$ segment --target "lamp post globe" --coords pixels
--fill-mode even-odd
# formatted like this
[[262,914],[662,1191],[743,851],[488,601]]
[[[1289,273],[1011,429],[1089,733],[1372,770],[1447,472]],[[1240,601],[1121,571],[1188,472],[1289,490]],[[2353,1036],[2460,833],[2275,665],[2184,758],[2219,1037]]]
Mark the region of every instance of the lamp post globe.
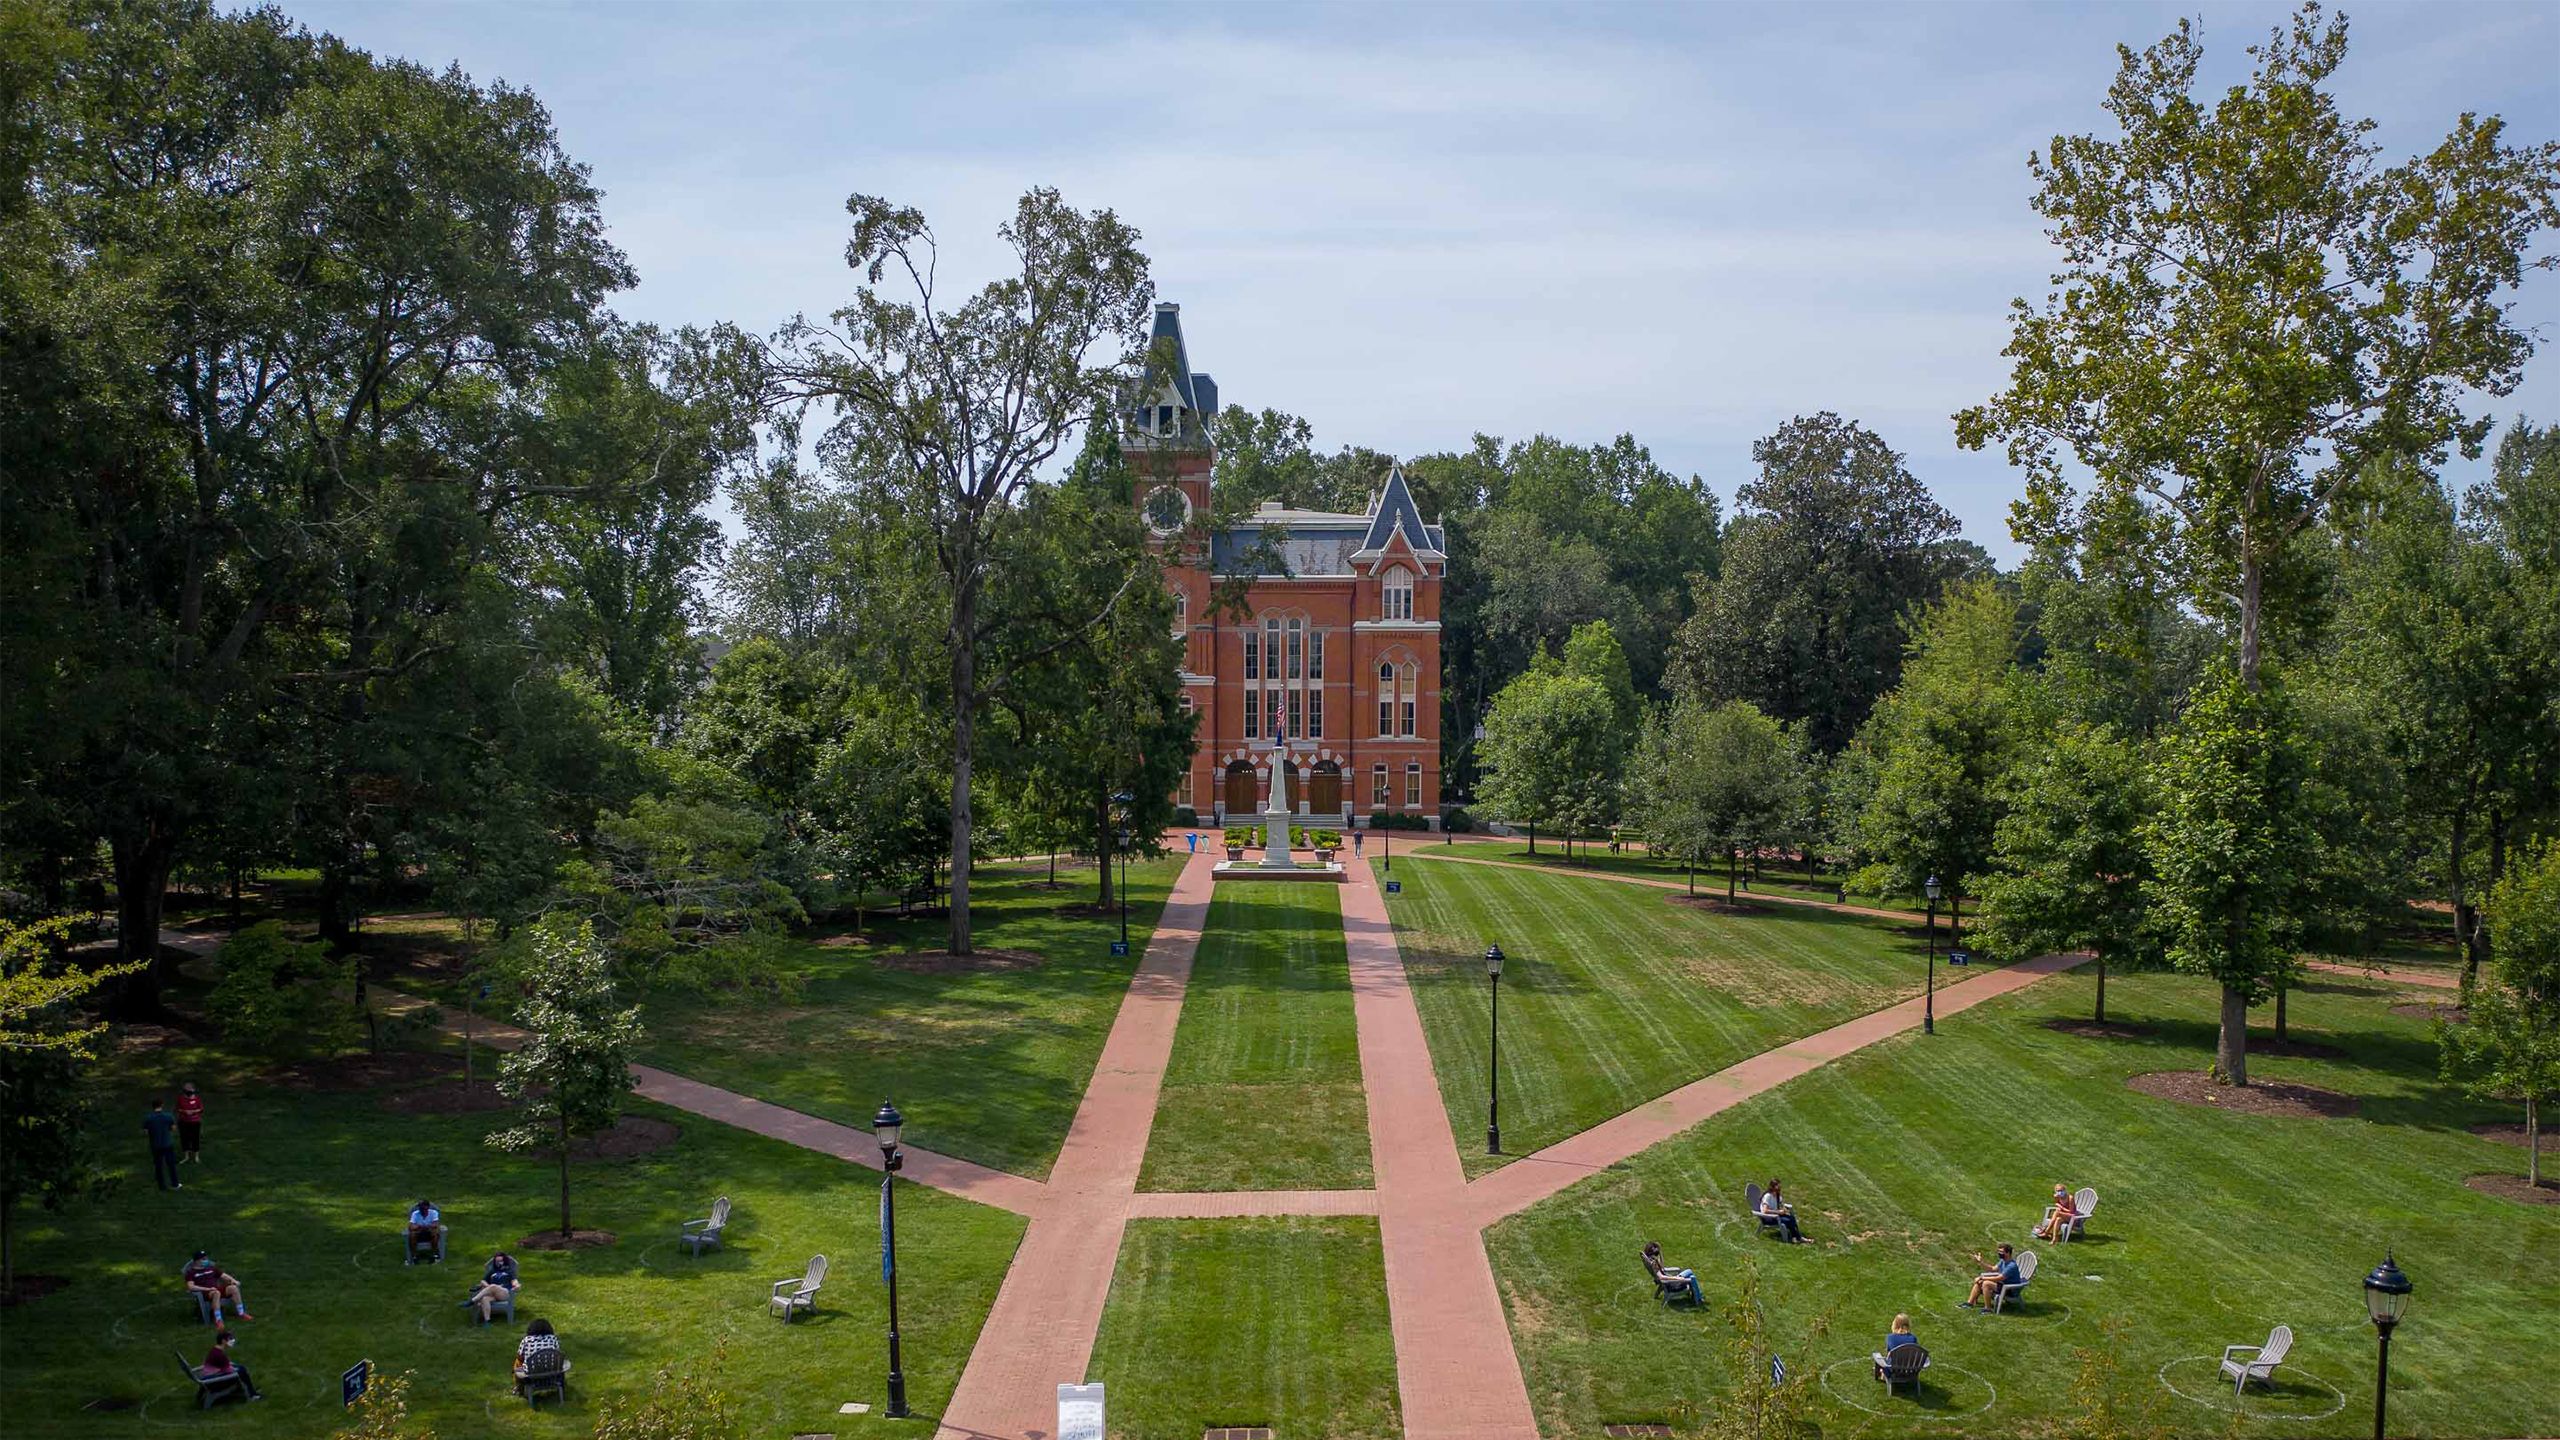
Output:
[[2377,1330],[2379,1348],[2377,1370],[2374,1430],[2375,1440],[2383,1440],[2387,1413],[2388,1359],[2392,1334],[2404,1313],[2414,1286],[2387,1252],[2386,1259],[2363,1279],[2363,1289],[2369,1315]]
[[1942,893],[1941,883],[1937,875],[1933,873],[1925,879],[1924,888],[1928,906],[1926,927],[1927,969],[1924,1005],[1924,1034],[1934,1035],[1934,975],[1935,941],[1934,925],[1935,907]]
[[1491,989],[1491,1043],[1490,1048],[1487,1144],[1489,1154],[1501,1154],[1501,1145],[1498,1118],[1499,1112],[1498,1087],[1499,1053],[1499,984],[1505,959],[1499,944],[1489,946],[1484,958]]
[[909,1416],[902,1365],[895,1252],[894,1174],[902,1167],[903,1159],[899,1146],[904,1120],[894,1103],[884,1100],[873,1118],[872,1130],[884,1157],[880,1202],[883,1274],[888,1294],[888,1363],[886,1415],[897,1419]]

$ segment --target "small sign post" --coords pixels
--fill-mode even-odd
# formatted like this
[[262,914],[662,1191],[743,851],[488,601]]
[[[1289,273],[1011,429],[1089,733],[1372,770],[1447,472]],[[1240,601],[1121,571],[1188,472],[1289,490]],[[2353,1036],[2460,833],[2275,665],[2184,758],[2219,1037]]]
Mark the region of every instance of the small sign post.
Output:
[[1401,893],[1401,880],[1389,879],[1384,882],[1385,892],[1391,894]]
[[1058,1419],[1056,1440],[1104,1440],[1105,1432],[1104,1384],[1095,1383],[1083,1385],[1061,1384],[1057,1386]]
[[1773,1386],[1783,1387],[1786,1382],[1787,1372],[1782,1360],[1776,1356],[1772,1356],[1770,1364],[1771,1380]]
[[1109,953],[1115,957],[1126,957],[1129,953],[1129,943],[1120,939],[1110,942]]
[[1947,954],[1948,963],[1953,966],[1968,966],[1972,958],[1971,952],[1963,950],[1950,950]]
[[367,1359],[358,1362],[343,1372],[341,1378],[342,1407],[352,1407],[368,1390],[372,1363]]

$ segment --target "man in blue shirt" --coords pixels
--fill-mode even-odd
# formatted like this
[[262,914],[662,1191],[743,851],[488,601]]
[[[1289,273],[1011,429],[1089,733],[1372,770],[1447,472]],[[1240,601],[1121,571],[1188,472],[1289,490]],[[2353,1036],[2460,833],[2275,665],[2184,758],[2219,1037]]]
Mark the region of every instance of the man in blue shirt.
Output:
[[1997,1248],[1998,1259],[1995,1265],[1975,1277],[1966,1304],[1968,1308],[1989,1307],[2001,1290],[2022,1283],[2021,1274],[2010,1244],[2003,1242]]
[[165,1109],[165,1102],[155,1099],[142,1123],[147,1134],[155,1180],[161,1190],[184,1188],[178,1177],[175,1137],[176,1119]]

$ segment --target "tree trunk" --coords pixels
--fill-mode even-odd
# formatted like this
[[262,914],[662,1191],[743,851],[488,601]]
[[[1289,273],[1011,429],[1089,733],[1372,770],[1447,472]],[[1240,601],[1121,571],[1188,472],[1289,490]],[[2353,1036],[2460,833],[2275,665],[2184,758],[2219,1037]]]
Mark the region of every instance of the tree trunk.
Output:
[[2246,1061],[2246,1027],[2248,1003],[2245,991],[2226,985],[2221,992],[2220,1017],[2214,1076],[2223,1083],[2243,1087],[2247,1086]]
[[1728,846],[1728,903],[1732,904],[1736,898],[1736,882],[1739,868],[1738,853],[1734,848]]
[[570,1164],[570,1135],[565,1109],[559,1116],[559,1173],[560,1233],[565,1244],[572,1236],[569,1194]]
[[2536,1189],[2540,1187],[2539,1166],[2539,1143],[2538,1104],[2535,1097],[2528,1095],[2525,1100],[2526,1129],[2526,1146],[2528,1154],[2528,1184]]
[[0,1195],[0,1302],[14,1298],[14,1198]]
[[954,712],[952,797],[950,814],[951,848],[950,906],[947,949],[954,957],[973,954],[968,896],[972,821],[971,793],[974,753],[974,664],[976,585],[969,572],[975,556],[963,556],[959,572],[963,577],[956,588],[950,641],[952,645],[951,668]]
[[2478,969],[2485,958],[2486,940],[2476,908],[2469,900],[2466,870],[2466,858],[2469,836],[2469,805],[2465,803],[2455,807],[2450,818],[2450,842],[2448,860],[2448,885],[2457,942],[2463,949],[2466,981],[2476,979]]
[[332,955],[344,955],[355,948],[354,929],[351,916],[352,904],[352,877],[342,857],[334,857],[322,863],[318,902],[318,934]]
[[164,977],[159,940],[167,878],[174,860],[174,849],[161,826],[145,820],[140,834],[118,833],[110,844],[117,889],[118,957],[122,963],[142,962],[147,968],[127,981],[123,991],[140,1010],[157,1011]]
[[2105,1024],[2105,992],[2107,973],[2107,962],[2103,949],[2099,949],[2096,954],[2097,962],[2097,984],[2094,1022],[2101,1025]]
[[1535,826],[1532,822],[1528,827],[1528,843],[1527,854],[1535,856]]
[[1095,819],[1096,852],[1099,862],[1099,905],[1107,907],[1114,903],[1113,874],[1112,860],[1115,840],[1111,819],[1108,795],[1098,797]]
[[2287,1005],[2289,993],[2289,984],[2280,980],[2276,995],[2274,1036],[2279,1043],[2287,1040]]

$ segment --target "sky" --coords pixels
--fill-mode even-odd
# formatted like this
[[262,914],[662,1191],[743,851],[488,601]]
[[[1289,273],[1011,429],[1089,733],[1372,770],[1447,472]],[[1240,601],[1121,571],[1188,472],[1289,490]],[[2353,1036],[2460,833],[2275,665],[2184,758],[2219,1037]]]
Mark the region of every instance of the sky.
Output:
[[[1599,442],[1630,432],[1669,470],[1702,477],[1730,508],[1756,440],[1795,415],[1831,409],[1881,433],[1978,542],[2012,562],[2005,515],[2020,482],[1998,454],[1960,452],[1948,417],[2002,387],[2009,300],[2043,294],[2054,256],[2029,203],[2028,156],[2056,134],[2098,131],[2119,42],[2141,47],[2197,15],[2213,90],[2246,77],[2246,47],[2285,17],[2285,5],[1045,5],[288,3],[294,17],[372,50],[530,88],[547,103],[568,152],[592,168],[612,235],[642,277],[616,309],[667,326],[728,321],[759,331],[850,299],[844,198],[858,191],[921,208],[942,243],[947,290],[974,290],[1005,262],[994,232],[1025,188],[1045,184],[1137,227],[1161,298],[1180,303],[1193,366],[1216,375],[1225,402],[1304,415],[1325,450],[1354,442],[1405,456],[1466,446],[1476,434]],[[2388,160],[2432,148],[2464,110],[2505,116],[2519,141],[2560,139],[2560,3],[2350,5],[2353,45],[2335,85],[2346,113],[2373,117]],[[2560,420],[2560,356],[2543,355],[2494,413]],[[2516,311],[2548,344],[2560,338],[2560,272],[2531,276]]]

